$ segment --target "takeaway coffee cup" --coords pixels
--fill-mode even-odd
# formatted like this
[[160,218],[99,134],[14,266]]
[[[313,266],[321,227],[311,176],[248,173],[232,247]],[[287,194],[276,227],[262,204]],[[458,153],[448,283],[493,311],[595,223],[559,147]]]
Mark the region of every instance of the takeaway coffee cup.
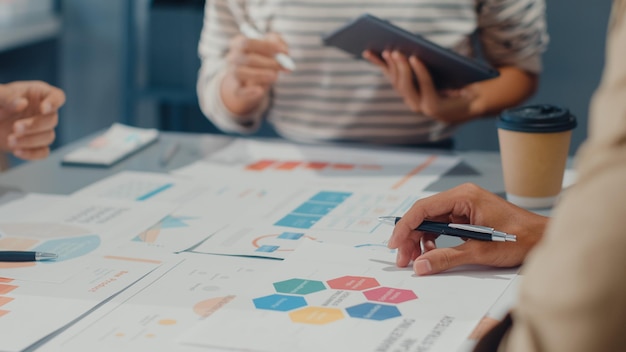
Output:
[[572,130],[577,126],[576,119],[567,109],[558,106],[548,105],[532,105],[506,110],[499,116],[497,124],[506,196],[507,200],[519,206],[526,208],[544,208],[551,207],[560,193],[570,144]]

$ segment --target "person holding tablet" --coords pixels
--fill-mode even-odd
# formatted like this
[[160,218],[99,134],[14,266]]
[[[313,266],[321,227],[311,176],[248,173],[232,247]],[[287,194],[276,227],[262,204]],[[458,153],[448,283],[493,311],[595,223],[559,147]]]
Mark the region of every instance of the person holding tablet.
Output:
[[[204,114],[220,129],[230,133],[251,134],[258,130],[264,119],[268,119],[279,135],[291,140],[305,142],[350,142],[397,145],[427,145],[448,144],[456,128],[461,123],[492,114],[520,103],[534,93],[541,68],[541,58],[548,41],[545,23],[543,0],[463,0],[445,4],[435,1],[366,1],[300,2],[207,0],[204,23],[199,44],[199,54],[202,62],[197,84],[199,103]],[[419,34],[433,42],[467,56],[473,56],[471,36],[476,32],[484,50],[483,56],[501,72],[498,78],[478,83],[453,91],[435,91],[429,85],[428,72],[418,72],[419,87],[408,86],[413,71],[420,71],[419,62],[387,52],[383,60],[357,60],[338,49],[324,46],[322,37],[366,12],[389,21],[413,33]],[[295,65],[289,65],[284,57],[289,57]]]

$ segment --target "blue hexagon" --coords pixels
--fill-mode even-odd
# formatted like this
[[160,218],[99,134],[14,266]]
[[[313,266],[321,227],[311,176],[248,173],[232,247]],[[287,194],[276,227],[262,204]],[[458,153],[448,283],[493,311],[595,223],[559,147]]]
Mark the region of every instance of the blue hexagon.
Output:
[[380,321],[401,316],[400,312],[396,306],[387,305],[372,303],[365,303],[347,308],[346,310],[349,315],[354,318],[360,318],[365,319],[376,320]]
[[299,308],[307,306],[307,303],[303,297],[299,296],[292,296],[277,294],[273,294],[271,295],[253,299],[253,303],[257,309],[261,309],[279,311],[288,311]]

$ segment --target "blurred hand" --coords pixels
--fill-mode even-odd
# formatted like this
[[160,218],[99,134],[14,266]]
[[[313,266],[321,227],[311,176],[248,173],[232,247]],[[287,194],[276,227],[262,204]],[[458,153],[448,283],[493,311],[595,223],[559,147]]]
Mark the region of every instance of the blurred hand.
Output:
[[[414,56],[407,59],[403,54],[397,51],[382,51],[382,58],[369,51],[365,51],[362,56],[372,63],[380,67],[395,89],[404,99],[405,104],[414,112],[423,114],[432,118],[446,123],[453,124],[465,122],[481,115],[480,107],[477,103],[478,92],[471,84],[459,90],[446,90],[438,91],[435,87],[431,75],[423,63]],[[413,76],[417,77],[417,88],[414,81]]]
[[273,57],[278,53],[287,53],[288,49],[287,45],[279,35],[274,33],[269,33],[264,39],[252,39],[239,35],[232,39],[226,59],[228,67],[220,89],[222,98],[227,108],[236,115],[244,115],[252,111],[260,104],[272,85],[276,82],[279,72],[286,71]]
[[58,110],[65,102],[65,95],[62,90],[40,81],[17,81],[0,85],[0,149],[11,152],[17,157],[28,160],[41,159],[47,157],[51,151],[49,147],[55,138],[54,130],[58,123]]
[[[388,244],[389,248],[398,249],[397,258],[397,266],[406,267],[412,260],[415,273],[419,275],[435,274],[461,265],[476,264],[500,267],[512,267],[520,265],[524,260],[527,254],[542,237],[548,218],[520,208],[492,193],[472,184],[465,184],[444,192],[417,201],[402,217],[395,226]],[[414,230],[426,219],[437,221],[487,226],[517,236],[517,242],[494,242],[469,239],[459,246],[448,248],[436,248],[435,241],[436,235]]]

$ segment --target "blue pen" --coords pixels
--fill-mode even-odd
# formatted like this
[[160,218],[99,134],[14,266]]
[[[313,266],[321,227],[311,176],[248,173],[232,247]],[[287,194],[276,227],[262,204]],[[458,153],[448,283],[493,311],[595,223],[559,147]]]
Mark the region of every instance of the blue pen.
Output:
[[[453,236],[485,241],[493,241],[504,242],[508,241],[515,242],[517,236],[498,231],[493,228],[476,225],[448,223],[425,220],[415,229],[417,230],[442,235]],[[377,219],[385,224],[395,225],[402,217],[390,216],[381,216]]]
[[34,261],[53,260],[58,258],[57,254],[44,252],[28,251],[0,251],[0,262],[25,262]]

